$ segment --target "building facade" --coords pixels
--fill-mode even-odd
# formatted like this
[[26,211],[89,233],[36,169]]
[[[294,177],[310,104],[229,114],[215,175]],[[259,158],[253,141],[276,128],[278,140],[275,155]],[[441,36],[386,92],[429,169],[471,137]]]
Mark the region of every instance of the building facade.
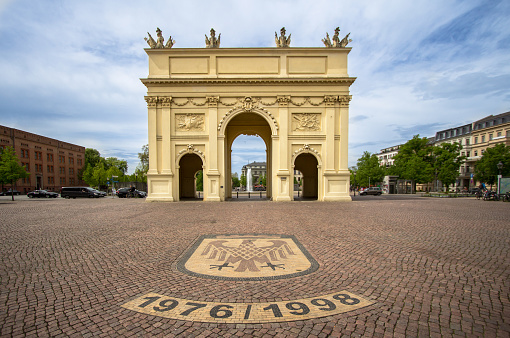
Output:
[[204,201],[222,201],[232,197],[231,168],[231,149],[234,141],[240,134],[261,136],[266,146],[266,167],[267,197],[274,201],[291,201],[294,197],[294,169],[302,172],[303,196],[316,198],[321,201],[349,201],[348,139],[349,87],[356,79],[348,76],[347,69],[347,58],[350,48],[153,48],[146,49],[149,59],[149,76],[141,80],[147,88],[148,127],[149,143],[148,201],[178,201],[182,198],[193,197],[195,172],[204,171]]
[[[25,167],[26,171],[30,173],[30,177],[26,179],[21,179],[16,182],[16,189],[25,194],[30,191],[37,189],[42,189],[59,192],[62,186],[78,186],[84,184],[78,180],[78,172],[83,168],[85,157],[85,147],[80,146],[39,135],[4,126],[0,126],[0,148],[13,147],[21,165]],[[4,191],[12,187],[9,185],[4,185]]]

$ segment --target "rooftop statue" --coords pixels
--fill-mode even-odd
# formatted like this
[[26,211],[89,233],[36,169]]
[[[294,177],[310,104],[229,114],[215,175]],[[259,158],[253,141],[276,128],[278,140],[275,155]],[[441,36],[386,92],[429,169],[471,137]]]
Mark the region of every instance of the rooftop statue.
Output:
[[291,34],[289,34],[289,37],[286,37],[285,34],[286,32],[285,27],[282,27],[281,32],[280,30],[281,33],[280,37],[278,37],[276,31],[275,34],[275,40],[277,47],[283,48],[284,47],[290,47],[291,38]]
[[339,38],[339,34],[340,30],[338,26],[335,30],[335,33],[332,39],[334,41],[331,41],[331,40],[328,33],[326,33],[326,38],[322,39],[322,41],[325,45],[326,47],[331,48],[342,48],[346,47],[349,42],[353,42],[351,41],[353,40],[348,38],[350,34],[350,33],[345,36],[341,41]]
[[210,31],[211,36],[209,39],[206,34],[205,37],[206,48],[218,48],[220,47],[220,43],[221,33],[219,35],[217,39],[215,36],[215,31],[212,27]]
[[175,44],[175,40],[172,40],[172,37],[170,36],[168,41],[165,45],[164,42],[164,37],[162,36],[162,32],[158,27],[156,31],[157,33],[157,41],[154,40],[151,35],[147,31],[149,38],[145,37],[144,39],[148,44],[151,48],[170,48]]

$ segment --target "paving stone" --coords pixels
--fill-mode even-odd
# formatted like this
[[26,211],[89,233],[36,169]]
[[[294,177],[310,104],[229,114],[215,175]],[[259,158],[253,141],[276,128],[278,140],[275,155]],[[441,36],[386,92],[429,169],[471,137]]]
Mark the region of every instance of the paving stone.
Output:
[[[103,336],[272,337],[400,336],[404,337],[465,336],[510,336],[510,203],[486,202],[469,198],[455,199],[434,199],[411,196],[358,197],[351,203],[330,203],[308,202],[272,203],[261,201],[210,203],[195,201],[172,203],[147,203],[139,199],[25,200],[0,200],[0,308],[0,335],[16,337],[39,336]],[[177,268],[178,262],[202,235],[265,234],[294,236],[318,263],[318,269],[308,274],[282,279],[252,280],[220,280],[185,274]],[[369,301],[370,305],[342,313],[300,318],[293,321],[275,321],[272,310],[258,323],[220,321],[208,324],[197,311],[184,320],[143,313],[121,306],[150,293],[201,304],[252,303],[280,304],[280,311],[307,312],[299,305],[285,305],[294,302],[313,307],[308,301],[344,290]]]

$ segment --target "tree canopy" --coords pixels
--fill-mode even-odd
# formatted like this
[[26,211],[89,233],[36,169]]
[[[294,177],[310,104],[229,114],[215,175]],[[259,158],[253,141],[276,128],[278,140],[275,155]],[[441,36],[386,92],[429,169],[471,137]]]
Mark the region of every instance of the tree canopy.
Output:
[[463,147],[458,143],[442,143],[441,145],[432,147],[432,156],[434,172],[437,180],[441,181],[446,187],[446,191],[448,191],[448,187],[456,182],[459,175],[459,169],[467,157],[459,155]]
[[[20,165],[18,162],[18,158],[13,148],[11,147],[7,147],[0,152],[0,183],[11,183],[11,188],[14,192],[16,185],[17,181],[22,178],[27,178],[31,175],[25,171],[25,167]],[[11,193],[12,199],[14,202],[14,193]]]
[[367,187],[383,181],[385,174],[385,168],[380,166],[378,157],[376,155],[369,152],[365,151],[363,155],[358,159],[356,168],[355,169],[356,176],[351,178],[354,178],[357,185]]
[[510,176],[510,147],[503,144],[498,144],[493,147],[487,148],[483,154],[481,159],[476,163],[475,168],[475,180],[486,183],[492,185],[497,182],[497,175],[499,174],[499,170],[497,165],[500,161],[503,165],[501,172],[503,176]]

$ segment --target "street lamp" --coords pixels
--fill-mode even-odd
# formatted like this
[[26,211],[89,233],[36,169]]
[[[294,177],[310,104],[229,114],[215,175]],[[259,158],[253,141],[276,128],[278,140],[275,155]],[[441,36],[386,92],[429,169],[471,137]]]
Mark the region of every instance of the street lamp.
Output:
[[502,162],[500,160],[498,164],[497,163],[498,172],[499,170],[498,181],[497,192],[499,196],[500,193],[500,185],[502,176],[501,174],[503,166],[504,166]]
[[356,172],[353,172],[354,182],[354,196],[357,196],[355,195],[356,191]]

